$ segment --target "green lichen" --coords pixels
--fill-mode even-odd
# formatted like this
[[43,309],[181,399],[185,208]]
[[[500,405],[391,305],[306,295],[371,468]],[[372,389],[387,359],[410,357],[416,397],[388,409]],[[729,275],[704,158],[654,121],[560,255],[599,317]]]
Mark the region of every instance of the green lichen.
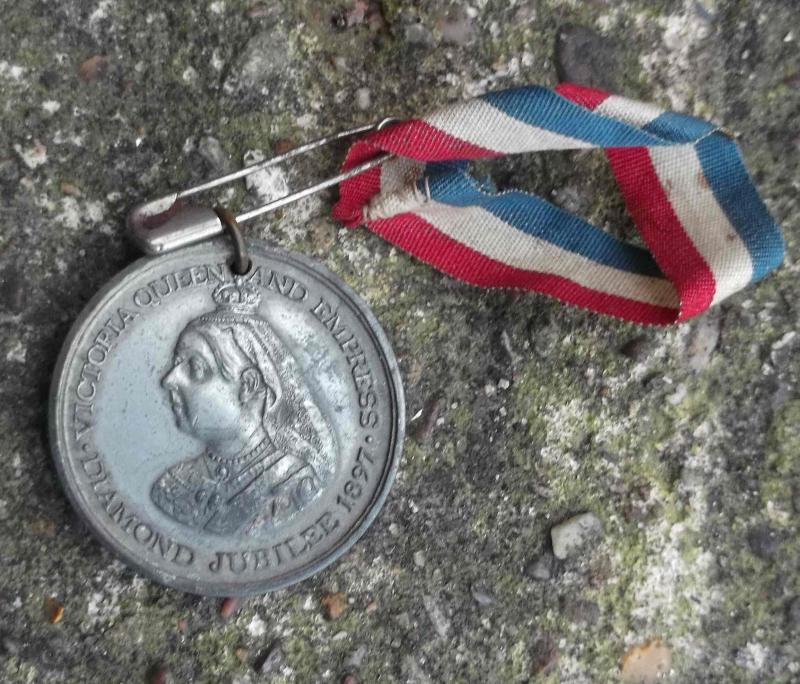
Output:
[[[766,469],[760,491],[765,506],[771,502],[785,512],[791,511],[793,497],[797,495],[797,488],[800,481],[800,411],[800,401],[791,401],[784,405],[773,420],[767,440]],[[788,516],[783,525],[790,524]]]

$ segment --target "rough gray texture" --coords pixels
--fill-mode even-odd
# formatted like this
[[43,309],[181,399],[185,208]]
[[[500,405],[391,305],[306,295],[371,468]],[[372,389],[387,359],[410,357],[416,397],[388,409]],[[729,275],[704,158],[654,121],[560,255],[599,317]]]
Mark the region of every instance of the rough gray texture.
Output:
[[599,518],[592,513],[583,513],[572,517],[554,526],[551,530],[551,539],[554,556],[561,560],[574,556],[585,547],[593,542],[597,543],[602,535],[603,527]]
[[[0,62],[0,680],[12,682],[136,682],[165,667],[176,681],[257,682],[270,645],[281,644],[274,682],[336,682],[354,667],[363,682],[613,682],[628,648],[658,637],[673,650],[672,682],[791,682],[800,678],[798,603],[800,592],[800,360],[799,260],[800,40],[795,0],[474,1],[471,5],[440,1],[370,3],[100,0],[95,2],[19,0],[3,3]],[[725,302],[708,318],[669,329],[643,330],[532,295],[483,291],[451,280],[395,250],[367,231],[343,231],[328,218],[329,197],[311,200],[250,231],[324,260],[370,302],[393,342],[405,377],[410,423],[401,474],[382,516],[357,548],[333,568],[291,590],[247,602],[226,622],[219,615],[219,602],[180,594],[138,578],[88,537],[64,500],[50,462],[44,429],[48,377],[70,323],[98,286],[135,256],[121,233],[126,210],[139,199],[205,177],[224,164],[211,137],[236,165],[249,149],[265,152],[384,115],[404,116],[492,88],[556,81],[556,37],[564,27],[584,44],[599,44],[612,74],[592,74],[581,49],[560,56],[559,69],[610,84],[629,95],[713,119],[739,132],[751,172],[787,238],[787,262],[777,274]],[[600,155],[547,154],[490,166],[496,182],[537,191],[621,235],[633,234]],[[549,530],[555,523],[589,509],[603,521],[603,542],[542,572],[522,572],[548,551]],[[318,600],[329,590],[345,592],[350,605],[339,620],[324,621]],[[302,164],[286,174],[293,185],[336,166],[332,159]],[[66,608],[60,623],[48,624],[42,602],[54,595]],[[474,599],[474,585],[494,603]]]

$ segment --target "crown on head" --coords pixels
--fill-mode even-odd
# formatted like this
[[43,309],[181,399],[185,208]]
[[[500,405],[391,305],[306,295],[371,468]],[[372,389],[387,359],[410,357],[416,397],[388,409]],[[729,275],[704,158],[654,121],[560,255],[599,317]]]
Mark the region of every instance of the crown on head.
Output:
[[212,297],[219,311],[229,311],[237,313],[253,313],[258,309],[261,299],[261,291],[255,286],[246,282],[241,277],[235,276],[233,282],[220,285],[214,290]]

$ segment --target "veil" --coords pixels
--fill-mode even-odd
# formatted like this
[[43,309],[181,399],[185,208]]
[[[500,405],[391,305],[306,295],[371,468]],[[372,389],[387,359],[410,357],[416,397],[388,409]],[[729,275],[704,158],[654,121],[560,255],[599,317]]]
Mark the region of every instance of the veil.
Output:
[[335,467],[337,452],[335,438],[331,427],[314,399],[295,358],[267,321],[255,315],[236,316],[237,321],[229,327],[237,345],[256,365],[267,382],[272,385],[276,395],[274,402],[266,407],[264,414],[264,426],[269,436],[278,447],[301,456],[313,468],[322,482],[328,480]]

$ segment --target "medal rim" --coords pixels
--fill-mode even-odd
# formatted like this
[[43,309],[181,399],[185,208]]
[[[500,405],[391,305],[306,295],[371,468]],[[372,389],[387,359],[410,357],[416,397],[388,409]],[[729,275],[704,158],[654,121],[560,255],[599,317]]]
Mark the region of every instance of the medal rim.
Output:
[[387,464],[381,474],[381,482],[363,513],[351,524],[347,533],[324,554],[295,569],[271,579],[240,582],[196,580],[169,572],[144,560],[133,552],[105,527],[97,514],[83,498],[83,492],[67,463],[69,450],[62,435],[64,428],[61,418],[66,392],[66,382],[71,360],[77,350],[77,341],[94,315],[116,292],[126,280],[161,261],[192,251],[200,252],[209,247],[221,247],[227,244],[224,239],[214,239],[165,254],[141,257],[117,273],[96,292],[78,314],[62,344],[54,369],[50,386],[48,412],[48,434],[51,453],[62,489],[72,507],[102,545],[136,571],[160,584],[192,594],[221,597],[258,595],[278,590],[305,580],[336,562],[357,543],[371,526],[384,506],[396,477],[402,453],[405,433],[405,395],[398,363],[386,333],[367,303],[346,283],[325,265],[304,255],[266,242],[246,241],[248,250],[254,255],[263,254],[268,258],[273,255],[304,271],[309,271],[333,291],[338,291],[352,306],[353,312],[362,318],[362,323],[372,338],[387,380],[391,399],[390,414],[393,418],[388,438]]

